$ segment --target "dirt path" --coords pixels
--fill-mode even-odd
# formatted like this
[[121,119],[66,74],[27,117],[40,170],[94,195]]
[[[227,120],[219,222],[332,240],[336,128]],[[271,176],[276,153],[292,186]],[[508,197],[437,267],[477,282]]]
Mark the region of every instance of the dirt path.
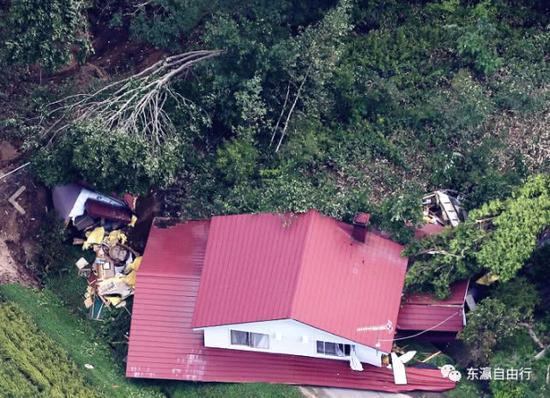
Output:
[[[37,185],[25,169],[0,180],[0,284],[9,283],[20,283],[27,286],[35,286],[39,283],[29,270],[32,265],[35,252],[34,237],[39,226],[40,219],[44,213],[47,196],[43,187]],[[0,141],[0,176],[19,165],[19,153],[15,147],[4,141]],[[8,198],[16,192],[21,186],[25,186],[25,190],[19,197],[17,201],[25,211],[24,215],[20,213],[8,202]]]

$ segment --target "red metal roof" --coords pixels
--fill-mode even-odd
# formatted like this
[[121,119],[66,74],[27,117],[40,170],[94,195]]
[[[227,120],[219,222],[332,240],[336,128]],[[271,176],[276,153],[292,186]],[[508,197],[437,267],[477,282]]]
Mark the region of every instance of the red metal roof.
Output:
[[398,330],[411,330],[420,331],[424,330],[457,332],[463,329],[463,311],[462,307],[454,306],[447,306],[413,305],[407,305],[402,307],[398,317],[397,326]]
[[152,227],[137,281],[131,325],[126,373],[127,377],[200,381],[233,382],[260,382],[327,386],[397,392],[417,390],[442,391],[454,388],[454,383],[442,377],[439,370],[407,367],[408,385],[394,385],[392,371],[364,364],[364,372],[353,372],[345,362],[296,356],[209,348],[203,347],[202,331],[193,331],[191,321],[200,280],[209,228],[209,221],[193,221],[164,228]]
[[416,293],[405,297],[399,311],[397,323],[397,328],[401,330],[424,330],[457,332],[463,329],[463,318],[464,302],[467,292],[469,284],[469,280],[464,280],[456,283],[451,286],[451,294],[447,299],[441,300],[437,300],[433,295]]
[[[354,240],[351,235],[353,227],[312,210],[306,213],[283,215],[267,213],[214,217],[211,222],[203,274],[193,321],[193,327],[199,327],[281,319],[292,319],[356,342],[374,347],[380,339],[380,351],[390,352],[408,260],[400,256],[403,246],[369,231],[365,243]],[[385,325],[389,323],[394,327],[390,330],[372,330],[372,326]]]

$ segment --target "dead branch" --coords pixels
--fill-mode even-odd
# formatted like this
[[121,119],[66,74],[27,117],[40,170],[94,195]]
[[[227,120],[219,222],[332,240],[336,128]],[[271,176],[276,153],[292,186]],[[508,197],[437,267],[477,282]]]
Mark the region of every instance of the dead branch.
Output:
[[545,355],[546,351],[548,348],[548,346],[545,346],[535,333],[533,328],[532,325],[528,324],[529,323],[520,322],[519,325],[524,327],[527,329],[528,333],[537,346],[542,350],[534,356],[535,359],[539,359],[543,357]]
[[284,115],[288,101],[290,92],[291,82],[289,81],[287,88],[285,99],[280,113],[273,131],[269,145],[271,146],[273,142],[279,128],[280,123]]
[[484,224],[494,219],[497,216],[492,216],[494,217],[490,217],[482,219],[477,219],[475,220],[476,224]]
[[98,126],[106,131],[110,131],[114,129],[135,137],[143,137],[159,146],[170,135],[174,133],[175,128],[169,116],[163,108],[167,101],[173,101],[178,106],[191,108],[193,103],[172,89],[171,83],[197,63],[221,54],[221,50],[198,50],[167,57],[134,75],[108,84],[93,93],[73,95],[50,104],[51,110],[47,116],[60,116],[55,123],[44,130],[44,135],[49,137],[51,141],[57,134],[78,123],[89,121],[94,121]]
[[441,354],[442,351],[438,351],[430,355],[420,362],[425,363],[432,359],[440,354]]
[[418,255],[424,254],[437,255],[444,255],[453,257],[458,258],[460,259],[464,257],[463,255],[458,255],[444,250],[440,250],[428,249],[429,250],[425,250],[418,253]]
[[[307,80],[312,67],[310,64],[299,86],[295,96],[292,104],[287,114],[284,125],[282,129],[278,143],[276,147],[275,152],[279,150],[287,131],[290,120],[293,113],[300,97],[303,88]],[[288,96],[288,89],[284,104],[279,118],[279,120],[284,113],[286,108]],[[276,133],[279,126],[279,121],[278,121],[273,133],[272,140]],[[289,87],[290,89],[290,82]]]

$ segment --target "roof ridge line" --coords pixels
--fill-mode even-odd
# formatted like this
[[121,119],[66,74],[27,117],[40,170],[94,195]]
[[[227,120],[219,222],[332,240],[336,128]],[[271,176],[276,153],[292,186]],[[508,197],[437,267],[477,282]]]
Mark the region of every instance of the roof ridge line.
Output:
[[288,318],[300,322],[293,317],[296,297],[297,295],[298,286],[301,280],[301,274],[302,276],[304,258],[309,245],[309,238],[311,234],[313,224],[317,217],[320,217],[320,213],[315,210],[311,209],[306,213],[309,218],[306,233],[304,236],[304,243],[300,257],[298,274],[297,275],[293,290],[292,291],[292,299],[289,313]]

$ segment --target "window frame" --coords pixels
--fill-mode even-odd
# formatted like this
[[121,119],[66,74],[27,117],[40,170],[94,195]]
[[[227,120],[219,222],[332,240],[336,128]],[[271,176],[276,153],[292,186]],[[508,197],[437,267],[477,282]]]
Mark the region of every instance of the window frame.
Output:
[[[230,344],[233,346],[249,347],[249,348],[266,350],[270,348],[270,338],[269,334],[238,330],[230,329]],[[234,340],[234,333],[242,333],[246,335],[245,342],[243,343],[235,342],[236,338]],[[256,341],[261,341],[265,338],[266,344],[265,346],[257,345]],[[259,338],[259,340],[255,340],[254,337]]]
[[[345,358],[350,357],[352,348],[353,347],[354,349],[355,345],[346,343],[339,343],[317,340],[316,343],[316,353],[322,355],[332,357],[341,358]],[[327,344],[331,348],[327,350]],[[342,353],[342,355],[339,354]]]

